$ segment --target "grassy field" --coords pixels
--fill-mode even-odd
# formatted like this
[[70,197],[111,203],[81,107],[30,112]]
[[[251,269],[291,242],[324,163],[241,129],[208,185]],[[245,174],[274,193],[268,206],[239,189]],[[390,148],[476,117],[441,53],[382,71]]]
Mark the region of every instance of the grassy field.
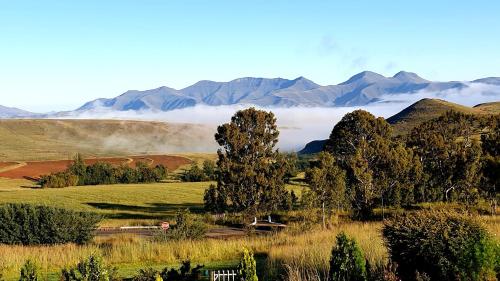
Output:
[[[120,276],[129,277],[135,274],[140,268],[153,267],[177,266],[182,260],[189,259],[196,263],[204,264],[208,268],[228,268],[236,265],[244,246],[255,250],[262,273],[268,276],[275,276],[282,273],[276,271],[285,267],[306,269],[312,273],[326,271],[331,249],[337,233],[344,231],[358,241],[366,256],[372,262],[381,262],[387,260],[387,254],[380,232],[382,222],[356,222],[340,221],[330,229],[324,230],[313,225],[290,225],[287,231],[267,236],[252,236],[229,240],[204,239],[199,241],[179,241],[157,242],[147,238],[125,235],[119,235],[111,237],[97,237],[91,244],[80,246],[70,244],[50,246],[14,246],[0,245],[0,269],[4,269],[6,280],[16,280],[19,275],[19,269],[26,259],[33,259],[41,267],[45,280],[58,280],[61,268],[74,264],[88,255],[97,253],[103,256],[106,262],[117,267]],[[189,208],[195,212],[202,212],[202,203],[203,193],[210,183],[170,183],[74,187],[59,189],[36,189],[19,186],[28,185],[29,181],[0,179],[0,203],[21,202],[44,204],[76,210],[91,211],[103,214],[106,218],[102,225],[109,226],[136,224],[148,224],[170,219],[179,208]],[[500,230],[500,216],[485,218],[486,225],[494,236],[499,240]],[[288,188],[294,190],[300,195],[303,186],[289,185]]]
[[[6,278],[14,280],[18,275],[18,269],[26,259],[32,258],[41,266],[43,273],[57,281],[57,275],[62,267],[74,264],[80,259],[93,253],[102,254],[108,263],[118,267],[120,276],[129,276],[133,274],[140,268],[152,266],[157,267],[169,265],[174,267],[182,260],[190,258],[193,262],[203,264],[209,267],[218,267],[222,265],[236,265],[243,247],[247,247],[253,249],[261,261],[266,263],[268,268],[274,268],[279,264],[308,263],[310,267],[319,268],[325,268],[329,258],[336,234],[340,231],[344,231],[358,240],[368,259],[375,262],[386,259],[386,253],[380,234],[380,223],[351,223],[339,225],[330,230],[311,229],[307,232],[283,233],[262,237],[253,237],[231,240],[212,240],[169,242],[159,243],[136,237],[123,237],[97,240],[92,244],[83,246],[67,245],[44,247],[0,246],[0,264],[5,268]],[[272,271],[265,274],[273,274]]]
[[[203,195],[210,182],[187,183],[180,182],[145,184],[124,184],[91,186],[71,187],[59,189],[41,189],[33,188],[33,183],[26,180],[13,180],[0,178],[0,203],[27,203],[42,204],[82,211],[90,211],[102,214],[107,218],[103,222],[103,226],[109,226],[131,224],[149,224],[171,219],[178,209],[188,208],[193,212],[203,212]],[[302,187],[290,185],[289,188],[300,194]]]
[[39,119],[5,119],[0,121],[0,135],[2,151],[0,153],[0,161],[58,160],[72,159],[73,155],[78,152],[82,153],[87,156],[120,156],[144,154],[152,154],[179,153],[187,151],[196,152],[216,152],[217,146],[213,137],[216,128],[204,125],[142,121],[112,120],[61,120]]

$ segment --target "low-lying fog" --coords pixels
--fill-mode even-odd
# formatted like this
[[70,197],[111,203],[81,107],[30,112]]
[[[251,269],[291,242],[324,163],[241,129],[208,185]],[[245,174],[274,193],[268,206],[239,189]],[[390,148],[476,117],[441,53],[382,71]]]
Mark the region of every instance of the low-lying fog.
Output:
[[[471,106],[486,102],[500,101],[500,86],[474,83],[467,88],[459,90],[451,90],[438,93],[420,92],[409,94],[400,94],[384,96],[381,101],[367,106],[323,108],[316,107],[312,108],[305,107],[277,108],[268,107],[263,109],[272,111],[276,115],[280,131],[280,140],[278,145],[281,150],[292,151],[300,150],[308,141],[327,138],[334,125],[347,113],[360,108],[368,111],[376,116],[389,117],[397,113],[411,104],[423,98],[437,98],[464,105]],[[217,107],[200,105],[198,106],[165,112],[157,112],[107,111],[103,109],[70,117],[74,118],[148,120],[183,123],[191,123],[206,124],[215,126],[229,121],[235,111],[249,107],[252,105],[219,106]]]

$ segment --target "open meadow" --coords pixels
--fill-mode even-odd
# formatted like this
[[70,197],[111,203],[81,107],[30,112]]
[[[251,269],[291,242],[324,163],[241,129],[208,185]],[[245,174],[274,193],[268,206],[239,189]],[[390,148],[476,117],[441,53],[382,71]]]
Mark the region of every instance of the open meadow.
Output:
[[[61,268],[71,265],[90,254],[97,253],[103,256],[106,262],[117,267],[120,277],[132,277],[139,269],[148,267],[161,268],[167,266],[176,266],[183,260],[189,259],[194,263],[204,264],[208,269],[235,267],[244,246],[254,250],[260,270],[268,276],[276,276],[283,264],[298,265],[305,270],[320,271],[327,267],[336,234],[343,231],[357,240],[367,259],[375,263],[384,263],[388,257],[381,235],[382,222],[352,222],[338,218],[331,228],[325,230],[314,224],[292,224],[286,231],[266,236],[251,236],[226,240],[212,239],[173,241],[154,241],[147,237],[142,237],[126,234],[108,237],[97,237],[89,244],[80,246],[72,244],[45,246],[0,246],[0,267],[4,269],[6,280],[15,280],[18,276],[18,270],[27,259],[34,259],[40,266],[45,280],[58,280]],[[30,183],[25,180],[0,179],[0,203],[29,203],[50,205],[74,210],[95,212],[105,216],[103,226],[116,226],[136,224],[154,224],[163,220],[171,220],[178,209],[188,208],[195,213],[203,213],[203,193],[211,182],[183,183],[126,184],[74,187],[59,189],[40,189],[21,187]],[[485,217],[486,225],[498,241],[500,234],[500,216]],[[299,194],[304,187],[297,185],[288,185],[288,189],[292,189]]]

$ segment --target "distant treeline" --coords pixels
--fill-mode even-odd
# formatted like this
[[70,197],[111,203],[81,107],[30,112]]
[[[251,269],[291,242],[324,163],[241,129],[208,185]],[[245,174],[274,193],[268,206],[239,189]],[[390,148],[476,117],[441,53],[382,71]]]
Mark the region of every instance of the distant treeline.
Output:
[[116,184],[147,183],[158,182],[166,178],[167,174],[167,169],[162,165],[150,166],[142,162],[138,162],[134,168],[124,164],[118,166],[114,166],[108,163],[100,162],[90,165],[86,165],[81,155],[77,154],[72,164],[64,171],[42,176],[39,181],[41,188],[60,188],[69,186],[88,185],[111,184]]
[[68,210],[46,206],[36,206],[28,204],[7,204],[5,205],[0,205],[0,244],[40,245],[47,244],[75,243],[80,244],[86,243],[93,238],[93,232],[102,218],[96,214],[90,213],[76,212]]

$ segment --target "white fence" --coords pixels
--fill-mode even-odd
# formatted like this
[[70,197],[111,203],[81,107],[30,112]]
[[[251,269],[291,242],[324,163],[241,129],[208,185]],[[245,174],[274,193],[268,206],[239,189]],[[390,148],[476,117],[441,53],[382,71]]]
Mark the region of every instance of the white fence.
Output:
[[238,275],[236,270],[218,270],[216,271],[212,271],[211,274],[211,279],[209,280],[216,281],[235,281],[239,280],[237,277]]

